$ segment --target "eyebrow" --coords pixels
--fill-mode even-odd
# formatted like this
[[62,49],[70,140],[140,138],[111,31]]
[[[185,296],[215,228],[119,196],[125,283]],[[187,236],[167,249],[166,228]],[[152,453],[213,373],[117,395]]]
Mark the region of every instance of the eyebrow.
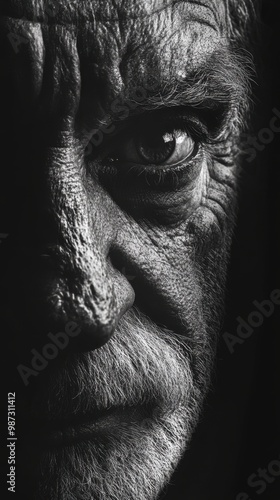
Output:
[[[152,93],[147,92],[146,98],[137,101],[135,97],[137,92],[145,90],[145,84],[140,82],[131,90],[124,95],[119,95],[114,102],[129,109],[129,118],[134,118],[148,111],[155,111],[168,108],[187,108],[198,111],[207,111],[217,115],[216,121],[231,114],[235,111],[237,120],[243,123],[248,109],[250,83],[249,82],[249,64],[245,56],[237,56],[225,48],[217,51],[197,70],[183,79],[172,76],[169,81],[160,81]],[[127,118],[119,117],[117,113],[108,114],[99,122],[99,126],[107,126],[112,123],[119,124]]]

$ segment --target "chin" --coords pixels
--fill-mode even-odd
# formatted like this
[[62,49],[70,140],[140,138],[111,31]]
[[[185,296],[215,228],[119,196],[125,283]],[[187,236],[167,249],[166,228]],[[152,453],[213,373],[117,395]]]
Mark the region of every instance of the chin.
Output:
[[130,420],[125,419],[112,423],[111,429],[101,430],[86,439],[77,440],[77,442],[47,449],[42,452],[36,478],[36,489],[34,493],[35,500],[102,500],[117,499],[127,500],[131,499],[148,500],[156,499],[164,486],[169,480],[185,448],[189,437],[185,411],[180,408],[163,418],[153,417],[141,420],[137,414]]
[[19,490],[28,492],[29,500],[117,500],[155,500],[171,477],[190,441],[200,413],[205,393],[209,383],[209,374],[213,350],[198,341],[194,367],[186,337],[161,329],[136,310],[131,309],[122,319],[115,334],[109,342],[99,349],[86,353],[72,353],[44,377],[44,383],[40,384],[39,376],[36,380],[37,385],[26,415],[27,424],[25,435],[18,450],[18,464],[23,476]]

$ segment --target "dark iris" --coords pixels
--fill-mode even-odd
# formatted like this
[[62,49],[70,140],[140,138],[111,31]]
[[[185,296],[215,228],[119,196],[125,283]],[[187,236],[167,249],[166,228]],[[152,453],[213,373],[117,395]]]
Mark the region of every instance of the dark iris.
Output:
[[139,155],[146,162],[152,164],[160,164],[166,161],[173,153],[175,149],[176,145],[176,140],[173,135],[169,140],[168,136],[161,133],[152,133],[148,135],[144,135],[137,140],[136,144],[136,148]]

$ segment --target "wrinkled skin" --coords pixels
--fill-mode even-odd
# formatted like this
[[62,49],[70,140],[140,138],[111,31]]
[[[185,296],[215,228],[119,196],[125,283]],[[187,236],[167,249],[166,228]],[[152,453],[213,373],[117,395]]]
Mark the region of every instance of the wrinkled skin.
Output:
[[[181,416],[181,442],[163,473],[147,491],[139,489],[138,499],[156,498],[172,473],[191,437],[209,381],[215,346],[221,323],[226,272],[235,211],[237,170],[235,148],[247,103],[246,80],[230,50],[228,13],[226,3],[218,1],[190,2],[88,0],[84,2],[60,0],[54,16],[46,15],[41,1],[28,0],[24,2],[7,2],[3,9],[2,31],[7,39],[9,33],[17,33],[24,38],[20,46],[9,46],[8,53],[17,102],[13,109],[17,132],[15,165],[7,174],[9,236],[1,247],[4,279],[3,285],[2,313],[15,355],[14,372],[19,363],[30,367],[31,348],[41,349],[48,342],[47,333],[63,331],[68,320],[78,323],[81,332],[46,370],[35,377],[31,376],[25,387],[17,372],[18,396],[18,413],[22,412],[22,419],[53,419],[56,412],[61,419],[79,411],[71,400],[76,394],[69,384],[62,385],[59,405],[53,401],[59,392],[54,381],[66,369],[71,377],[79,372],[79,365],[89,367],[91,358],[98,368],[99,351],[110,357],[109,345],[121,338],[124,317],[136,308],[147,329],[157,324],[167,336],[179,338],[188,364],[184,366],[187,386],[180,389],[190,395],[187,401],[178,393],[177,404],[185,409],[185,419]],[[161,123],[177,123],[182,117],[191,138],[187,145],[193,149],[192,157],[177,174],[157,175],[160,164],[146,175],[144,164],[137,166],[133,156],[129,133],[135,138],[152,123],[151,135]],[[45,493],[34,493],[34,498],[63,499],[63,493],[54,488]],[[102,384],[96,388],[97,404],[92,396],[92,406],[102,407]],[[74,486],[66,498],[80,498],[74,492],[80,479],[74,477]],[[135,497],[123,485],[122,500]],[[150,414],[148,410],[144,417],[153,420],[153,410],[160,404],[155,400]],[[43,459],[46,474],[52,459],[50,454]],[[164,340],[158,344],[157,357],[163,356]],[[34,462],[40,461],[41,449],[34,451]],[[93,488],[94,499],[103,499],[102,493]],[[167,359],[161,370],[173,370]],[[29,482],[39,480],[28,470]],[[19,456],[23,463],[26,452],[24,448]],[[183,374],[178,385],[185,384]],[[113,154],[117,147],[118,161]],[[107,491],[105,498],[114,498]],[[197,132],[203,122],[203,132]],[[136,317],[131,316],[131,328]],[[164,423],[164,403],[161,418]]]

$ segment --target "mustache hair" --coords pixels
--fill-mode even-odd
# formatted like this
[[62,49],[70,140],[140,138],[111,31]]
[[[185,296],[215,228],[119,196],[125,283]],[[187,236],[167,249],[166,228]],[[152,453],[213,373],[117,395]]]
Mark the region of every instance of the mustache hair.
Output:
[[[49,419],[65,419],[77,415],[87,415],[96,411],[117,407],[131,407],[143,405],[155,407],[170,411],[189,400],[194,386],[192,365],[193,359],[197,359],[198,365],[201,359],[194,350],[193,345],[189,346],[189,341],[184,337],[157,326],[136,309],[132,308],[121,319],[115,333],[108,343],[96,350],[87,353],[73,354],[69,355],[58,369],[51,374],[42,400],[36,403],[36,409],[40,414],[47,415]],[[199,340],[196,335],[196,348],[203,351],[203,362],[199,371],[203,378],[203,382],[198,384],[200,388],[205,386],[205,365],[210,365],[212,349],[206,346],[207,340],[204,335],[199,347]]]
[[[85,354],[73,355],[66,360],[60,371],[54,374],[50,380],[49,391],[36,406],[41,414],[45,411],[50,419],[62,419],[81,414],[89,415],[95,411],[117,407],[135,407],[135,418],[120,420],[112,430],[73,445],[43,450],[33,460],[34,470],[26,472],[34,476],[30,482],[35,484],[35,493],[29,495],[31,500],[121,500],[154,500],[170,478],[188,444],[199,416],[205,388],[208,384],[211,360],[211,347],[206,348],[205,333],[200,343],[196,334],[201,370],[200,380],[195,380],[191,363],[191,351],[185,338],[158,327],[133,307],[120,321],[116,332],[109,342],[99,349]],[[146,405],[147,411],[141,414],[141,405]]]

